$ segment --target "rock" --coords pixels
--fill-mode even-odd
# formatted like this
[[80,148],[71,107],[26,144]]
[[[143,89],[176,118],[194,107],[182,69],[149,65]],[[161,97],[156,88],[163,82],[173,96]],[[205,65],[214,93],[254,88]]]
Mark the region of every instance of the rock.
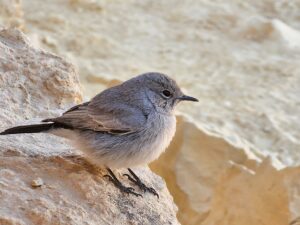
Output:
[[31,185],[33,188],[41,187],[44,183],[42,179],[41,178],[37,178],[37,179],[32,180]]
[[[68,145],[64,139],[44,134],[24,134],[24,135],[0,136],[0,224],[96,224],[179,224],[176,218],[176,208],[163,180],[154,174],[147,168],[137,168],[136,171],[145,182],[150,184],[160,193],[160,200],[150,194],[144,194],[143,198],[124,195],[103,177],[104,173],[87,162]],[[20,31],[13,29],[2,29],[0,33],[0,121],[1,119],[0,130],[19,123],[31,123],[33,118],[42,118],[57,115],[63,110],[81,101],[81,90],[78,78],[73,66],[61,58],[31,46],[29,41]],[[129,184],[120,174],[120,179]],[[32,186],[41,186],[41,188],[32,188]]]
[[280,170],[275,168],[271,159],[266,158],[261,161],[253,156],[252,152],[246,149],[240,148],[222,138],[222,137],[207,131],[205,127],[198,127],[184,116],[178,116],[178,129],[172,144],[162,156],[159,161],[152,164],[151,168],[165,178],[171,193],[175,193],[175,197],[181,213],[177,216],[183,224],[202,224],[207,225],[224,224],[236,225],[267,224],[277,225],[286,224],[291,224],[295,221],[300,221],[299,209],[300,205],[298,190],[300,186],[299,177],[300,171],[300,167],[287,168]]
[[272,21],[272,25],[273,25],[278,37],[290,48],[293,49],[299,49],[300,47],[300,31],[292,28],[280,20],[275,19]]
[[1,26],[12,27],[16,27],[20,29],[24,29],[23,11],[22,7],[21,2],[20,0],[0,0],[0,28]]
[[[298,200],[300,153],[300,106],[299,25],[299,2],[287,0],[275,1],[266,0],[260,1],[207,1],[181,0],[151,1],[109,1],[73,0],[62,3],[62,0],[44,0],[41,8],[40,0],[27,0],[20,4],[25,30],[29,36],[34,38],[35,43],[43,48],[69,59],[77,66],[84,89],[84,96],[91,96],[103,89],[143,72],[156,70],[167,73],[176,79],[185,92],[200,99],[199,104],[182,104],[179,109],[178,131],[174,140],[170,147],[162,157],[151,165],[152,169],[164,177],[178,207],[178,220],[185,225],[212,224],[225,225],[230,224],[276,224],[299,223],[300,204]],[[18,9],[6,4],[14,14],[0,13],[1,20],[7,25],[10,18],[17,14]]]

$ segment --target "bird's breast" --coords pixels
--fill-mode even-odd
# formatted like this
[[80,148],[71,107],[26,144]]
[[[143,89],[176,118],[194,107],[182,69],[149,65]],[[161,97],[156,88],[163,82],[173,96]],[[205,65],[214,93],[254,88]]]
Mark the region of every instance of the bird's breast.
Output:
[[162,152],[166,151],[165,150],[169,145],[171,141],[175,134],[176,128],[176,119],[174,115],[170,115],[158,114],[160,115],[156,115],[152,118],[149,118],[147,129],[144,133],[143,139],[144,139],[143,143],[146,144],[142,147],[141,151],[143,155],[144,153],[145,158],[145,162],[143,163],[148,163],[158,158]]

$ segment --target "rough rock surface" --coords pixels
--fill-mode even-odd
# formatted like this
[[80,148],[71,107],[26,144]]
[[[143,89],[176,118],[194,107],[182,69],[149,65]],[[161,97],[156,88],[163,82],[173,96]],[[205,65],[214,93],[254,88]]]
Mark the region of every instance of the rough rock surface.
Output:
[[169,188],[179,209],[178,218],[185,225],[211,224],[225,225],[264,224],[287,224],[300,216],[300,186],[299,182],[300,148],[300,97],[300,51],[299,46],[300,16],[300,0],[263,0],[259,1],[245,0],[226,1],[222,0],[186,0],[142,1],[130,0],[126,1],[120,0],[111,1],[103,0],[45,0],[42,5],[39,0],[24,0],[20,3],[16,0],[0,0],[6,5],[2,20],[8,27],[16,16],[23,28],[37,45],[68,58],[78,67],[81,80],[85,89],[84,94],[90,96],[102,89],[142,72],[157,70],[172,75],[188,93],[202,100],[197,104],[181,104],[177,135],[167,152],[151,167],[166,179]]
[[[0,225],[70,224],[75,225],[94,224],[178,224],[176,217],[177,209],[162,179],[154,174],[147,168],[137,168],[136,171],[146,183],[150,184],[160,193],[160,199],[146,193],[143,198],[124,195],[102,176],[104,172],[88,163],[60,138],[45,134],[0,136]],[[69,106],[78,103],[81,99],[81,94],[79,82],[73,66],[64,60],[56,56],[32,47],[24,35],[17,30],[11,29],[0,30],[0,130],[24,121],[32,122],[31,118],[43,118],[56,115]],[[126,183],[126,179],[120,178]]]

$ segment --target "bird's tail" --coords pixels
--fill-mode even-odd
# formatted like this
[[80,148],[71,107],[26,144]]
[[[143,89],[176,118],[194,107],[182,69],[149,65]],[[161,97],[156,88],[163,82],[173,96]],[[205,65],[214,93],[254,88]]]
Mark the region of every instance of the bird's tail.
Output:
[[58,128],[56,124],[54,123],[44,123],[46,124],[42,124],[26,125],[13,127],[3,131],[3,132],[0,133],[0,135],[16,134],[25,133],[38,133],[47,131],[53,128]]

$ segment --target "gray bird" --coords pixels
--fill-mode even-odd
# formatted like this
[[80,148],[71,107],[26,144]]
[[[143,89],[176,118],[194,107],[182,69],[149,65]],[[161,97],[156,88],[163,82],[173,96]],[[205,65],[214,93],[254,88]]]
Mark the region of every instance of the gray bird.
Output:
[[87,158],[93,163],[107,168],[109,175],[106,175],[113,184],[123,192],[138,196],[142,196],[135,192],[133,188],[124,186],[117,178],[114,174],[111,169],[128,168],[129,174],[125,174],[128,178],[132,182],[145,192],[147,191],[157,196],[159,196],[153,188],[146,186],[130,168],[130,167],[147,164],[158,158],[160,154],[164,151],[171,141],[175,133],[176,127],[176,119],[174,113],[174,109],[177,104],[182,101],[199,101],[195,98],[184,95],[174,80],[164,74],[152,72],[154,73],[146,73],[133,78],[119,85],[107,89],[97,95],[90,101],[74,106],[59,117],[42,120],[42,124],[27,125],[14,127],[3,131],[0,135],[24,133],[34,133],[45,132],[70,139],[75,147],[82,151]]

